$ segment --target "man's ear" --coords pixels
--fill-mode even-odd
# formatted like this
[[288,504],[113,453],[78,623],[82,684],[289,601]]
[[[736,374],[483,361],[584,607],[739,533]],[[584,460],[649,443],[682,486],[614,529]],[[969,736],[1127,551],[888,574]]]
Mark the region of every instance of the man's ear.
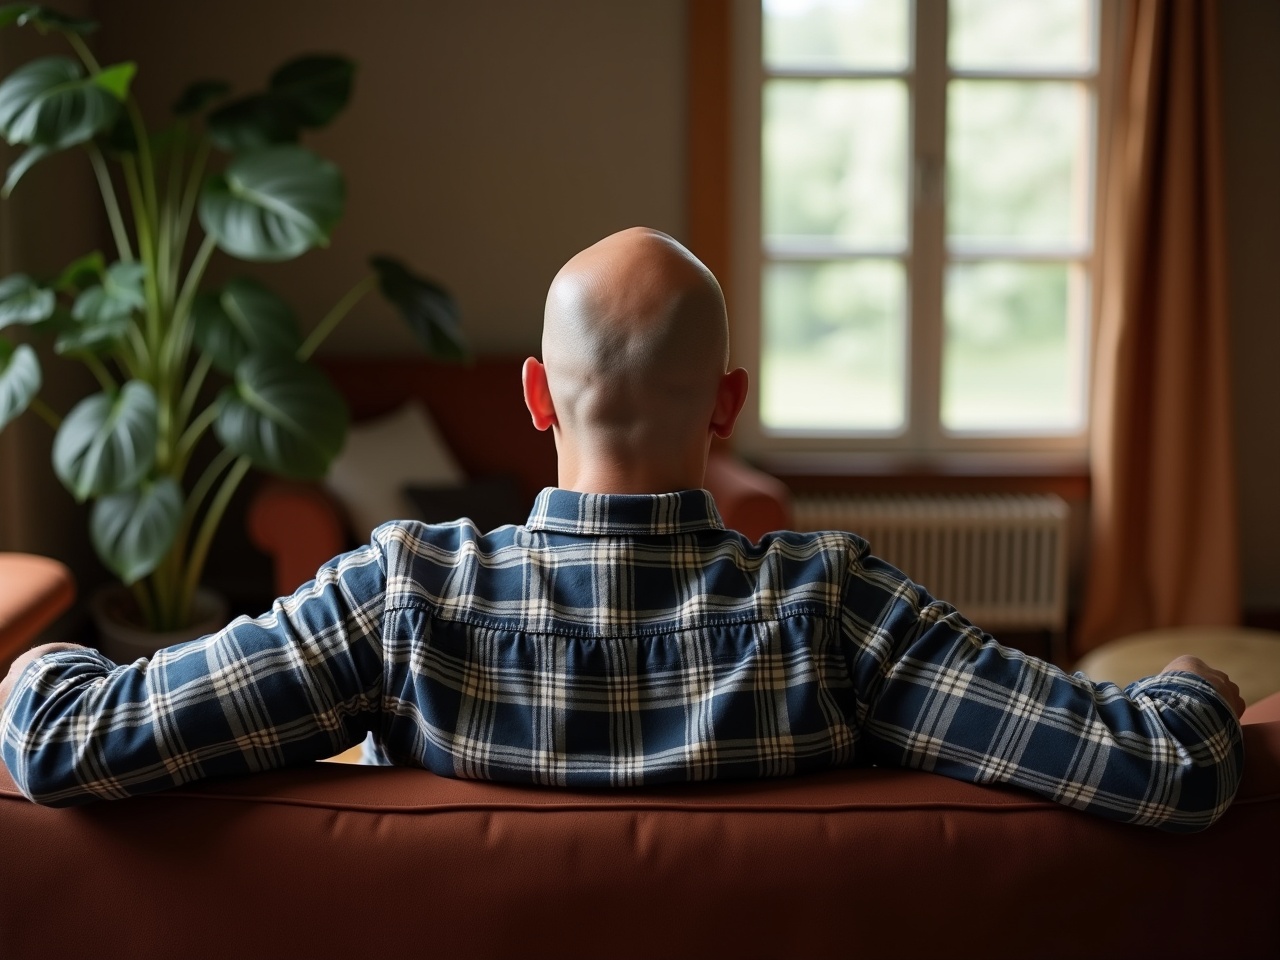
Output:
[[522,380],[524,400],[532,418],[533,425],[540,431],[545,431],[558,422],[548,384],[545,366],[535,358],[530,357],[525,360],[522,371]]
[[730,437],[737,419],[745,403],[748,391],[748,374],[744,368],[737,368],[723,375],[717,388],[716,400],[710,426],[713,434],[721,439],[726,439]]

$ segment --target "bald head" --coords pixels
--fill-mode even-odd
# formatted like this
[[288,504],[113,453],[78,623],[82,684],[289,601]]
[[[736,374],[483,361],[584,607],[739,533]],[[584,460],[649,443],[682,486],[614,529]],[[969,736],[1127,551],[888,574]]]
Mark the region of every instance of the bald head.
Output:
[[570,259],[554,278],[546,300],[542,345],[545,374],[563,462],[565,434],[586,457],[656,462],[685,458],[687,450],[701,443],[703,460],[729,355],[727,316],[722,291],[710,270],[667,234],[645,228],[630,228],[603,239]]

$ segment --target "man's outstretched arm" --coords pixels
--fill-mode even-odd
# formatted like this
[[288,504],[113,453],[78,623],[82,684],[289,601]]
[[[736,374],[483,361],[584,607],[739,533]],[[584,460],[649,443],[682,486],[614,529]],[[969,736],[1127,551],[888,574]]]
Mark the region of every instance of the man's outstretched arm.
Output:
[[1244,761],[1239,716],[1244,707],[1233,682],[1195,658],[1178,658],[1162,673],[1136,682],[1122,690],[1112,683],[1098,684],[993,642],[946,604],[938,602],[879,561],[866,557],[850,580],[851,610],[879,610],[872,623],[847,612],[845,631],[855,645],[854,680],[864,714],[862,756],[870,762],[928,770],[973,782],[1019,786],[1069,806],[1109,818],[1182,832],[1204,829],[1226,810],[1238,786]]
[[206,777],[236,775],[300,763],[332,755],[361,741],[379,711],[382,675],[381,629],[386,580],[379,549],[366,547],[334,559],[293,595],[276,601],[269,612],[255,619],[240,618],[216,634],[162,650],[149,660],[117,666],[94,649],[65,643],[38,647],[18,658],[0,688],[0,754],[19,788],[35,801],[58,806],[151,792]]

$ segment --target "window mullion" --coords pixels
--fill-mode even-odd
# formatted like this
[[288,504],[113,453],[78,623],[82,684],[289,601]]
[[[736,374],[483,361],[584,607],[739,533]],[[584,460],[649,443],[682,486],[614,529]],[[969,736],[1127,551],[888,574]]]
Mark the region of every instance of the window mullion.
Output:
[[910,289],[909,328],[908,444],[919,450],[936,449],[941,438],[940,415],[945,254],[946,104],[947,0],[916,0],[913,25],[914,45],[912,95],[912,255],[908,264]]

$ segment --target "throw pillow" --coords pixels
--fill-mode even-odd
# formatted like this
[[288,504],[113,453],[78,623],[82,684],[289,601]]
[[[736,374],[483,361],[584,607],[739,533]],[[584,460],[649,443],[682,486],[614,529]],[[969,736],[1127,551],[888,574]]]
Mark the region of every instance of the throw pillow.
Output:
[[413,401],[392,414],[353,425],[349,430],[345,446],[331,466],[325,484],[345,509],[354,535],[358,540],[367,541],[372,530],[382,522],[413,517],[414,509],[403,493],[404,487],[411,483],[435,486],[456,486],[465,482],[465,475],[442,439],[428,412],[419,402]]

